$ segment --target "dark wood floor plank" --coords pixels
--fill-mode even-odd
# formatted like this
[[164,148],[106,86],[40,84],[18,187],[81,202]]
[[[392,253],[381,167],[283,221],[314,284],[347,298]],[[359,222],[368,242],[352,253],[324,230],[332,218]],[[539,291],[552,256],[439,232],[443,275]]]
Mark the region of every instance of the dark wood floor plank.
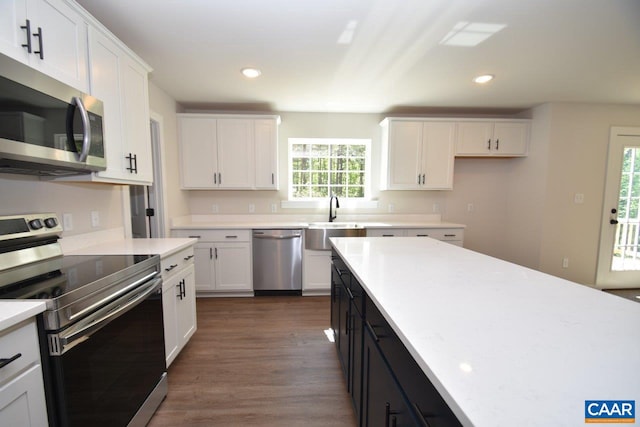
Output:
[[198,330],[169,369],[169,394],[150,422],[148,427],[185,426],[326,426],[355,427],[356,423],[350,400],[333,343],[329,342],[324,332],[330,325],[329,297],[287,297],[226,298],[201,298],[197,300]]

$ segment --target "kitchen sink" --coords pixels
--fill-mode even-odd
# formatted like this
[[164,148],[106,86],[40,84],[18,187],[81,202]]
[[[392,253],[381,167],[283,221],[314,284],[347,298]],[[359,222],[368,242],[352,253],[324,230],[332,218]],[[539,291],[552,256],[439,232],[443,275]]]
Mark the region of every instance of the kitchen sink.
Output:
[[309,226],[305,231],[305,248],[309,250],[331,250],[331,244],[329,240],[332,237],[363,237],[367,234],[364,227],[355,223],[343,222],[316,222],[308,224]]
[[309,228],[320,228],[341,229],[361,229],[365,227],[356,223],[350,222],[314,222],[309,224]]

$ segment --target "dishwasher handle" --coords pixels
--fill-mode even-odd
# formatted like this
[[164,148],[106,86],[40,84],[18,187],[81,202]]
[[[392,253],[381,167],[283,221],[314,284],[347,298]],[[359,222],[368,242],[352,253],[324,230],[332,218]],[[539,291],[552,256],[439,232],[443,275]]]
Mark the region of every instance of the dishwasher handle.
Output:
[[252,238],[265,239],[274,239],[279,240],[292,239],[301,238],[301,234],[285,235],[271,235],[259,233],[254,233]]

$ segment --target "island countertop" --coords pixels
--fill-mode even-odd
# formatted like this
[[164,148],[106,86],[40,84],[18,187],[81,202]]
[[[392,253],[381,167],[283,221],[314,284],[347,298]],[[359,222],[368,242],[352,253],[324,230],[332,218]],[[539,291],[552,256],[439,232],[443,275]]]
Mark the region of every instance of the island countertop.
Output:
[[333,245],[404,344],[463,425],[486,426],[522,426],[529,425],[561,426],[585,425],[585,400],[640,400],[640,304],[581,285],[429,238],[332,238]]

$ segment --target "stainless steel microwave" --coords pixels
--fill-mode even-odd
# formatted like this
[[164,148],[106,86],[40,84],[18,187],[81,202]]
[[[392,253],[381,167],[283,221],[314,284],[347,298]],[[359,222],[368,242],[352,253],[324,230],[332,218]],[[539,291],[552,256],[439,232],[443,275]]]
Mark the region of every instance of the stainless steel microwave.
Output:
[[106,163],[103,126],[103,103],[95,98],[43,74],[6,56],[0,54],[0,172],[46,176],[63,176],[85,174],[106,169]]

